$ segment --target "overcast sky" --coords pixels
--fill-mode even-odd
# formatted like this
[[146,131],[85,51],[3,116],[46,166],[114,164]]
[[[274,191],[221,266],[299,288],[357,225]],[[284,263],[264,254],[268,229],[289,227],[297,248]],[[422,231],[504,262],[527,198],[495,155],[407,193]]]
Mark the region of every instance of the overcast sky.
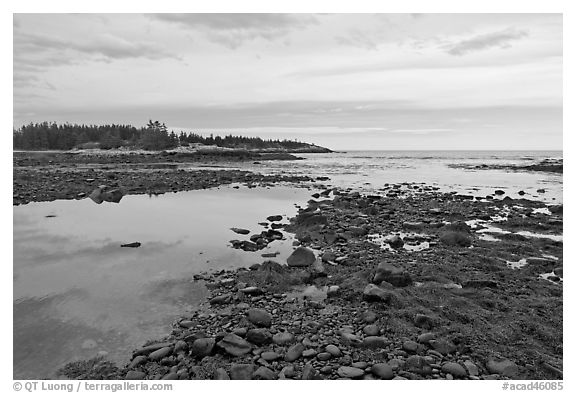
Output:
[[15,14],[14,19],[14,128],[30,122],[49,121],[96,124],[127,123],[142,127],[150,119],[162,121],[171,129],[220,134],[234,133],[276,138],[294,138],[337,149],[562,149],[562,16],[558,14],[150,14]]

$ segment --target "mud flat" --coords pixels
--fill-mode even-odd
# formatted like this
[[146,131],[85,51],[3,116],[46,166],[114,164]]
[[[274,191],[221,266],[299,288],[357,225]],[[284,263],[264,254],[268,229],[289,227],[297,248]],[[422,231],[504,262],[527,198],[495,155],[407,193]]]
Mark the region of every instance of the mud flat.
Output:
[[60,373],[68,378],[107,379],[512,379],[562,379],[563,352],[562,313],[563,295],[562,206],[506,197],[502,199],[472,198],[437,191],[434,187],[408,184],[395,184],[369,195],[329,188],[313,196],[306,208],[302,208],[286,229],[296,235],[295,250],[288,260],[268,261],[245,268],[195,275],[195,280],[204,282],[210,291],[205,303],[175,321],[170,336],[151,341],[134,351],[130,363],[117,366],[103,358],[68,364]]

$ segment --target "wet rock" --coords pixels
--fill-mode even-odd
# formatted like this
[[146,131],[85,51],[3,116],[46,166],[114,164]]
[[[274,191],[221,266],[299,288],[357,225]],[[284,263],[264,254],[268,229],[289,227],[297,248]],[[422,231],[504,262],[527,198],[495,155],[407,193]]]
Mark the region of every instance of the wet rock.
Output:
[[393,370],[392,369],[388,364],[384,363],[380,363],[373,365],[371,368],[371,373],[381,379],[388,380],[392,379],[394,376]]
[[275,344],[283,346],[291,343],[295,341],[295,337],[292,333],[286,332],[280,332],[273,335],[272,339]]
[[343,378],[358,378],[363,376],[365,372],[361,369],[353,367],[345,366],[341,366],[337,371],[338,375]]
[[216,342],[214,338],[201,338],[194,340],[191,346],[191,355],[196,358],[202,358],[211,355],[214,348]]
[[217,345],[221,348],[224,349],[227,353],[233,356],[241,356],[246,354],[250,352],[252,348],[251,344],[237,335],[231,333],[226,335]]
[[442,365],[441,371],[445,373],[453,375],[455,377],[461,378],[467,376],[467,373],[465,369],[460,364],[453,362],[447,362]]
[[284,360],[288,362],[292,362],[296,360],[301,357],[304,350],[305,350],[305,347],[302,343],[298,343],[290,347],[286,353]]
[[316,258],[313,252],[309,248],[303,247],[298,247],[287,259],[288,266],[293,267],[304,267],[312,265],[315,262]]
[[170,355],[172,352],[172,348],[170,347],[164,347],[153,352],[148,355],[151,360],[156,361],[157,361],[165,357]]
[[248,330],[246,337],[248,341],[258,345],[261,345],[266,344],[272,341],[272,335],[267,329],[261,328],[257,328],[259,329],[252,329]]
[[366,301],[373,302],[381,302],[389,304],[393,297],[392,293],[381,288],[374,284],[368,284],[365,288],[363,292],[363,297]]
[[125,377],[125,380],[144,380],[146,376],[146,375],[144,372],[135,370],[129,370]]
[[254,364],[233,364],[230,369],[230,374],[231,380],[252,380],[252,375],[254,371]]
[[137,248],[141,246],[141,243],[139,242],[134,242],[130,243],[122,244],[121,247],[133,248]]
[[283,219],[282,215],[272,215],[267,217],[267,220],[273,222],[277,221],[281,221]]
[[511,360],[505,359],[498,361],[492,359],[487,362],[486,367],[489,372],[495,374],[506,376],[512,378],[518,375],[519,370],[517,365]]
[[252,378],[256,380],[274,380],[278,379],[278,377],[276,373],[267,367],[261,366],[253,373]]
[[402,269],[391,264],[385,262],[381,262],[378,266],[373,281],[374,284],[379,284],[384,281],[388,282],[396,287],[402,287],[410,285],[412,283],[412,279],[409,274]]
[[230,380],[230,378],[228,374],[225,369],[221,368],[217,368],[214,372],[213,377],[214,380]]

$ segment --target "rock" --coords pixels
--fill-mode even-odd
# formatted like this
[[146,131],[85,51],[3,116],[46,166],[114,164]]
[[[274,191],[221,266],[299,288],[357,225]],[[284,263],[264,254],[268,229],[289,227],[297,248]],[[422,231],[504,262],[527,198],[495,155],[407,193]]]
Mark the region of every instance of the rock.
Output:
[[241,292],[247,295],[254,296],[258,296],[263,294],[264,292],[261,288],[254,286],[250,286],[239,290]]
[[271,351],[267,351],[265,352],[264,352],[260,355],[262,359],[263,359],[269,362],[274,361],[280,358],[280,356],[278,353]]
[[320,258],[316,258],[312,265],[311,270],[312,268],[312,277],[315,278],[322,277],[326,277],[327,275],[326,270]]
[[146,375],[143,371],[129,370],[125,377],[125,380],[141,380],[145,379]]
[[370,310],[368,310],[362,314],[362,317],[363,321],[370,324],[375,322],[378,318],[377,314]]
[[231,295],[227,294],[223,294],[223,295],[216,296],[211,299],[210,299],[209,303],[212,305],[216,305],[229,303],[231,299]]
[[342,356],[342,352],[341,351],[336,345],[330,344],[325,347],[326,352],[327,352],[333,356],[335,357],[339,357]]
[[227,373],[225,369],[221,368],[217,368],[214,372],[213,379],[216,380],[230,380],[230,378]]
[[304,367],[302,373],[302,380],[311,380],[318,379],[317,377],[318,373],[314,368],[310,362],[308,362]]
[[426,315],[422,314],[416,314],[414,318],[414,322],[415,326],[422,328],[429,329],[431,329],[434,325],[432,318]]
[[483,287],[492,288],[498,288],[498,282],[493,280],[485,280],[478,279],[474,280],[469,280],[462,283],[462,287],[465,288],[485,288]]
[[479,370],[475,363],[469,360],[465,360],[467,361],[464,361],[464,366],[470,376],[478,376],[479,374]]
[[267,217],[267,220],[273,222],[278,221],[282,221],[283,218],[282,215],[272,215]]
[[176,373],[172,373],[172,372],[165,375],[160,379],[165,380],[178,380],[179,378],[178,374]]
[[380,363],[373,365],[371,368],[371,373],[381,379],[388,380],[392,379],[394,376],[392,368],[387,364],[385,363]]
[[363,347],[372,349],[383,348],[387,347],[389,345],[389,341],[384,337],[378,336],[368,336],[370,337],[365,337],[362,343]]
[[232,231],[238,234],[245,235],[250,233],[250,231],[246,229],[238,228],[232,227],[234,228],[230,228]]
[[216,342],[214,338],[201,338],[194,340],[191,346],[191,355],[196,358],[202,358],[211,355],[214,348]]
[[121,247],[133,248],[137,248],[141,246],[141,243],[139,242],[131,242],[133,243],[122,244]]
[[505,191],[501,190],[495,190],[494,194],[497,195],[504,195],[505,193]]
[[304,345],[300,343],[298,343],[290,347],[286,353],[284,360],[288,362],[292,362],[296,360],[301,357],[303,352],[305,349]]
[[361,344],[362,342],[361,338],[354,334],[346,331],[339,331],[340,339],[341,343],[347,346],[357,346]]
[[313,251],[308,248],[304,247],[298,247],[287,259],[288,266],[293,267],[304,267],[312,265],[315,262],[316,258]]
[[405,351],[414,353],[415,352],[416,352],[418,348],[418,344],[416,342],[412,341],[408,340],[410,341],[405,341],[402,346]]
[[445,373],[453,375],[455,377],[460,377],[458,378],[466,377],[467,373],[465,369],[460,364],[453,362],[447,362],[442,365],[441,371]]
[[428,344],[430,341],[435,339],[435,334],[430,332],[425,333],[421,334],[420,334],[417,339],[417,342],[423,344]]
[[280,372],[278,375],[279,379],[283,379],[290,378],[294,377],[295,373],[294,368],[294,366],[285,366]]
[[163,342],[165,343],[157,343],[146,346],[134,352],[134,356],[145,355],[147,355],[157,350],[162,348],[171,346],[172,344],[168,342]]
[[377,336],[380,332],[380,328],[376,325],[366,325],[363,329],[364,334],[367,336]]
[[424,357],[416,355],[412,355],[406,360],[405,367],[407,371],[415,373],[422,375],[427,375],[432,373],[432,369],[428,361]]
[[174,349],[174,353],[179,354],[177,353],[186,352],[188,348],[188,344],[184,341],[182,340],[180,340],[176,342]]
[[412,279],[410,275],[401,268],[395,266],[391,264],[385,262],[381,262],[378,266],[373,281],[374,284],[379,284],[384,281],[388,282],[396,287],[402,287],[410,285],[412,283]]
[[373,302],[381,302],[389,304],[393,297],[392,293],[381,288],[376,285],[372,284],[368,284],[365,288],[363,292],[363,297],[366,301]]
[[340,287],[336,285],[333,285],[329,286],[326,293],[328,298],[336,297],[340,292]]
[[270,313],[263,309],[254,308],[249,310],[247,314],[248,320],[252,323],[257,326],[264,327],[270,327],[271,325],[272,317]]
[[449,231],[444,231],[440,236],[439,240],[444,244],[448,246],[469,247],[472,243],[470,236],[466,234],[461,232]]
[[261,366],[253,373],[252,378],[256,380],[274,380],[278,379],[278,377],[276,373],[267,367]]
[[340,377],[345,378],[358,378],[363,376],[364,374],[364,370],[358,368],[346,366],[342,366],[338,368],[337,372]]
[[337,257],[337,256],[334,252],[330,251],[327,251],[322,254],[322,261],[327,262],[334,262]]
[[505,359],[498,361],[492,359],[487,362],[486,367],[490,373],[497,374],[505,376],[512,378],[518,375],[519,370],[517,365],[511,360]]
[[284,345],[292,343],[295,339],[294,335],[288,332],[281,332],[274,334],[272,338],[273,342],[278,345]]
[[456,352],[457,348],[451,341],[450,341],[442,339],[438,340],[430,340],[429,343],[434,349],[443,355],[451,354],[452,353]]
[[313,349],[305,349],[307,350],[303,351],[302,356],[306,358],[307,357],[315,357],[317,355],[317,351]]
[[230,369],[230,374],[231,380],[252,380],[252,375],[254,371],[254,364],[233,364]]
[[261,328],[257,328],[259,329],[252,329],[248,330],[247,335],[246,337],[248,341],[258,345],[261,345],[266,344],[272,342],[272,335],[267,329]]
[[134,368],[146,362],[148,359],[146,356],[142,355],[138,356],[137,356],[133,359],[132,360],[128,367],[130,369]]
[[170,355],[172,352],[172,348],[170,347],[164,347],[153,352],[148,355],[151,360],[156,361],[157,361],[165,357]]
[[418,221],[410,222],[407,221],[402,224],[403,228],[410,231],[421,231],[425,228],[426,224],[422,222]]
[[332,358],[332,355],[328,352],[322,352],[317,355],[317,359],[321,361],[326,361]]
[[229,354],[235,356],[240,356],[244,355],[248,353],[252,350],[252,346],[249,342],[234,334],[230,333],[225,335],[221,341],[217,345],[225,350]]
[[398,249],[403,247],[404,246],[404,242],[400,236],[399,235],[395,235],[388,239],[387,242],[393,249]]

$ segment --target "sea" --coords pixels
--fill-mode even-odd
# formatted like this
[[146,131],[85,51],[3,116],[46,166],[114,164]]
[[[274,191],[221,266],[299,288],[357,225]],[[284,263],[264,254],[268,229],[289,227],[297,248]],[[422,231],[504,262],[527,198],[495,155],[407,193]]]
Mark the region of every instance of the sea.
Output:
[[[212,170],[243,169],[265,174],[307,175],[317,180],[306,189],[288,184],[251,188],[234,184],[210,189],[156,195],[126,195],[119,204],[105,203],[98,205],[88,199],[30,203],[13,207],[13,307],[14,379],[54,378],[57,370],[68,362],[102,355],[122,365],[128,361],[131,350],[171,332],[171,323],[179,316],[202,304],[208,292],[202,281],[194,281],[194,275],[226,269],[245,267],[264,260],[261,253],[278,253],[276,260],[282,263],[291,252],[293,236],[285,232],[285,240],[274,242],[260,252],[247,252],[230,247],[230,240],[243,238],[229,228],[245,228],[256,234],[264,229],[259,223],[271,215],[283,215],[283,224],[296,214],[299,207],[305,207],[312,193],[325,187],[339,187],[373,194],[391,183],[410,183],[432,185],[444,191],[479,196],[493,195],[495,190],[503,190],[504,196],[517,197],[522,190],[523,197],[557,205],[563,202],[563,177],[561,173],[535,172],[506,169],[485,169],[491,166],[526,166],[546,160],[562,161],[562,151],[350,151],[321,154],[296,154],[303,160],[246,162],[223,165],[177,165],[174,170]],[[140,248],[123,248],[120,244],[140,241]]]

